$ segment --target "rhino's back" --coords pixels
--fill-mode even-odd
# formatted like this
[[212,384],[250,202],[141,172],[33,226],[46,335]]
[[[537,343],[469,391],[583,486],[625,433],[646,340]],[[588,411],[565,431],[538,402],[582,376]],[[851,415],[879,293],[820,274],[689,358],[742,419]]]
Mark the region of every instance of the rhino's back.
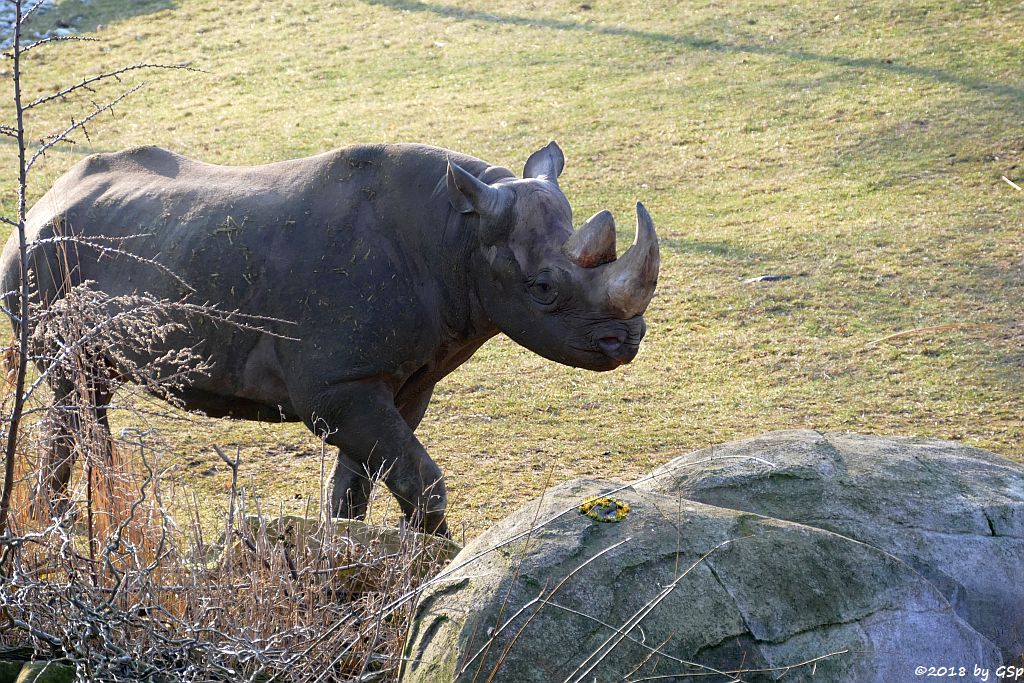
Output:
[[[305,258],[324,244],[325,234],[309,234],[311,229],[374,231],[412,224],[386,214],[390,212],[423,218],[449,155],[470,166],[484,165],[480,160],[421,145],[368,145],[348,147],[310,157],[256,166],[222,166],[192,160],[167,150],[151,146],[89,156],[61,177],[27,215],[28,240],[45,239],[60,233],[86,239],[131,237],[122,245],[127,252],[148,259],[154,259],[186,280],[206,281],[209,274],[252,267],[251,257],[261,255],[278,261]],[[106,290],[127,289],[126,273],[99,263],[79,248],[81,278],[99,282]],[[142,285],[151,293],[166,296],[182,293],[164,289],[171,281],[157,273],[137,275],[130,290]],[[5,249],[2,266],[5,282],[17,273],[17,239],[13,235]],[[50,247],[39,250],[38,266],[52,266],[57,253]]]
[[[160,254],[162,263],[173,269],[183,264],[175,262],[175,245],[181,247],[230,221],[231,212],[255,215],[271,210],[278,214],[286,210],[289,201],[309,190],[310,181],[324,165],[329,165],[332,152],[310,158],[252,167],[228,167],[194,161],[159,147],[150,146],[88,156],[63,175],[27,213],[26,236],[30,242],[61,236],[83,238],[88,241],[132,237],[121,245],[127,251],[148,259]],[[10,235],[0,262],[6,292],[17,277],[17,234]],[[34,266],[47,269],[57,254],[53,244],[37,250]],[[80,247],[77,255],[88,263],[89,258]],[[101,276],[101,272],[90,272],[87,276]],[[42,277],[40,283],[42,287],[49,278]]]
[[[76,276],[113,296],[143,292],[159,298],[214,304],[220,308],[294,322],[279,332],[306,340],[301,357],[328,354],[342,372],[379,373],[415,360],[436,342],[439,315],[433,280],[441,244],[436,233],[444,226],[448,206],[443,184],[447,158],[478,174],[489,167],[480,160],[431,147],[415,145],[374,145],[349,147],[306,158],[258,166],[228,167],[194,161],[160,148],[144,147],[88,157],[62,176],[29,213],[28,239],[50,238],[57,230],[83,239],[74,249]],[[219,394],[245,395],[243,369],[260,339],[258,335],[210,326],[187,333],[197,337],[167,342],[192,347],[217,361],[204,382]],[[61,295],[60,258],[51,244],[34,254],[39,286],[49,300]],[[4,292],[15,288],[18,270],[16,237],[11,237],[3,257]],[[86,243],[111,245],[102,238],[130,237],[122,247],[134,256],[110,258]]]
[[63,175],[28,214],[28,239],[43,237],[56,228],[78,236],[120,236],[158,231],[173,226],[188,225],[194,229],[216,229],[216,217],[227,212],[254,214],[261,210],[288,211],[290,205],[300,204],[342,154],[341,150],[312,157],[258,166],[224,166],[195,161],[159,147],[149,146],[89,156]]

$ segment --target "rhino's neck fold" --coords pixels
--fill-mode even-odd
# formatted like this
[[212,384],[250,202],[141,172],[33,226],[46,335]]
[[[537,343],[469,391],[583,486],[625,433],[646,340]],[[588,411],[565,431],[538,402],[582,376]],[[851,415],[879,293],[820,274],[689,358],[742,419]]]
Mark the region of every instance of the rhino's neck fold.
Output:
[[486,278],[490,276],[481,252],[477,236],[477,218],[463,215],[450,208],[446,217],[442,245],[440,276],[443,301],[442,312],[446,333],[451,335],[452,341],[478,346],[501,331],[488,316],[480,300],[479,291],[480,278]]

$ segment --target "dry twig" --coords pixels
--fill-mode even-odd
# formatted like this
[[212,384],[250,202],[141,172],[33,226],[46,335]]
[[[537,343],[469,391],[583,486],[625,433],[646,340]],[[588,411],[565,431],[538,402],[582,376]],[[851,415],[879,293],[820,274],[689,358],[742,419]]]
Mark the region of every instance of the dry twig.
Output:
[[978,323],[952,323],[916,328],[901,331],[867,342],[863,348],[868,348],[890,340],[908,336],[912,336],[932,332],[937,332],[961,329],[998,329],[1004,326],[998,324]]

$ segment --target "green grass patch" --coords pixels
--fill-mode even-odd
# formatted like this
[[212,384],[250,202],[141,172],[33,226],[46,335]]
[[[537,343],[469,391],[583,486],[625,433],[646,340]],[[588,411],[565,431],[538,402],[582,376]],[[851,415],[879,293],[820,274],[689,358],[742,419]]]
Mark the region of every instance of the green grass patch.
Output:
[[[616,213],[627,240],[633,201],[645,201],[662,236],[662,275],[642,353],[630,367],[600,375],[554,365],[499,337],[440,386],[419,434],[448,476],[455,518],[479,527],[556,481],[577,476],[635,478],[678,452],[773,429],[808,428],[955,439],[1024,459],[1024,196],[1001,178],[1024,184],[1024,9],[1005,3],[888,3],[692,3],[604,0],[589,2],[364,0],[255,2],[66,0],[39,22],[69,20],[100,42],[55,44],[29,54],[24,75],[31,94],[45,93],[97,72],[133,62],[188,63],[205,73],[137,72],[124,81],[148,85],[65,151],[51,153],[31,181],[33,199],[85,154],[151,143],[216,163],[256,164],[354,143],[415,141],[451,147],[518,170],[531,151],[556,138],[569,157],[561,183],[581,219],[604,207]],[[187,428],[165,427],[179,454],[174,476],[197,487],[209,505],[221,505],[227,480],[210,445],[242,446],[245,474],[286,509],[316,493],[321,464],[319,444],[301,428],[204,420]],[[87,104],[80,99],[33,112],[28,121],[36,137],[57,130]],[[0,203],[9,214],[15,197],[13,145],[0,143]],[[950,326],[870,343],[903,330]],[[760,275],[786,275],[788,280],[743,282]]]

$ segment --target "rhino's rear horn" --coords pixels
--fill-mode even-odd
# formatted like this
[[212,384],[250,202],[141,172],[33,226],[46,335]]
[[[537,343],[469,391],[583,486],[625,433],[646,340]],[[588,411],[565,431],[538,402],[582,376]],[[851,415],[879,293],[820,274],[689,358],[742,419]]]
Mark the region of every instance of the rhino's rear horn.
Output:
[[636,237],[634,243],[618,260],[605,266],[604,280],[609,304],[616,312],[626,318],[642,315],[651,301],[657,283],[660,261],[657,237],[652,219],[643,204],[638,203],[636,208],[637,216]]
[[573,233],[563,246],[563,251],[568,258],[577,265],[584,268],[593,268],[614,261],[616,257],[616,236],[614,219],[609,211],[605,210],[594,215],[583,224],[580,229]]

